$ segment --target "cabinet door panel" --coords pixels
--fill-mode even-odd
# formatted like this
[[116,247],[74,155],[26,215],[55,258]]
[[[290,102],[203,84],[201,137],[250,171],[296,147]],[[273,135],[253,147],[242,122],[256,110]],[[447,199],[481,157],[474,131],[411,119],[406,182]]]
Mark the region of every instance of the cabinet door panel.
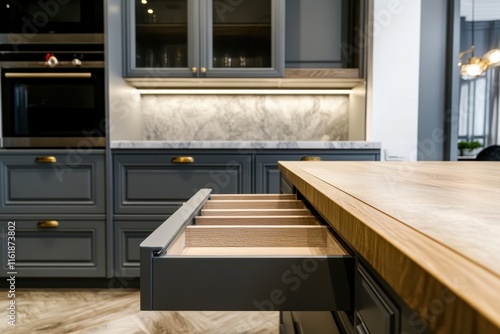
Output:
[[114,276],[119,277],[140,277],[140,243],[168,218],[168,215],[163,218],[159,218],[155,220],[143,220],[125,221],[115,220],[115,249],[114,253],[115,261],[115,269]]
[[[40,227],[40,222],[47,218],[42,216],[38,220],[22,219],[14,221],[3,219],[0,225],[0,229],[3,235],[8,235],[8,231],[15,231],[15,268],[19,275],[25,277],[105,277],[105,220],[85,220],[80,216],[78,220],[51,216],[51,221],[56,221],[58,226],[48,227]],[[1,270],[2,276],[8,275],[9,269],[8,252],[10,244],[8,238],[1,238]]]
[[40,156],[32,154],[3,154],[0,160],[0,176],[4,185],[0,197],[0,213],[49,213],[53,214],[74,213],[105,213],[104,170],[104,155],[89,155],[85,156],[75,155],[75,159],[68,159],[69,154],[57,154],[49,156],[57,162],[45,163],[36,163]]
[[[211,188],[214,193],[224,193],[231,194],[251,192],[251,155],[243,155],[191,154],[193,152],[185,152],[177,154],[115,155],[114,161],[115,177],[115,213],[171,214],[184,202],[201,188]],[[187,156],[194,159],[193,163],[177,164],[172,162],[176,157]]]

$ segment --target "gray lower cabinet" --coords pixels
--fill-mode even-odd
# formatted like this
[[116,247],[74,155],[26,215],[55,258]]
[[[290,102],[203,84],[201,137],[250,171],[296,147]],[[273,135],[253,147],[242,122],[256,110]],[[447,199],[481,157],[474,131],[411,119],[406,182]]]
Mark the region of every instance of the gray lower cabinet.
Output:
[[[0,226],[2,231],[1,248],[1,276],[8,275],[10,250],[15,248],[15,267],[19,277],[106,277],[106,261],[105,172],[105,157],[104,150],[55,149],[41,150],[0,150]],[[8,239],[9,233],[15,233],[14,239]]]
[[357,297],[356,318],[356,331],[361,334],[368,333],[387,334],[400,333],[399,324],[400,326],[400,313],[399,309],[385,292],[379,286],[363,266],[359,264],[358,269],[359,281]]
[[282,150],[275,152],[258,153],[255,158],[255,175],[254,179],[255,185],[255,193],[280,193],[280,173],[278,169],[278,161],[302,161],[300,160],[311,161],[319,160],[328,161],[376,161],[380,160],[380,149],[347,150],[345,149],[339,150],[331,149],[325,150],[293,150],[293,152]]
[[210,188],[216,193],[234,194],[239,193],[251,193],[252,163],[252,158],[250,154],[225,154],[207,150],[203,152],[189,151],[170,151],[166,150],[153,153],[134,152],[113,154],[114,172],[114,214],[171,214],[201,188]]
[[[80,216],[67,215],[61,216],[53,215],[49,216],[45,215],[25,215],[21,216],[1,216],[0,221],[1,243],[1,276],[10,276],[9,258],[15,261],[14,265],[17,277],[104,277],[106,272],[105,250],[106,246],[105,221],[104,217]],[[8,239],[11,235],[16,239]]]
[[85,214],[105,214],[104,154],[81,154],[75,151],[41,151],[12,151],[0,153],[0,183],[2,187],[0,194],[0,214],[44,213],[53,214],[66,214],[70,213]]
[[114,238],[115,242],[114,255],[115,267],[113,276],[118,277],[140,277],[140,253],[139,249],[140,243],[169,217],[159,217],[154,219],[147,217],[147,221],[144,216],[140,216],[132,217],[115,217],[114,224]]

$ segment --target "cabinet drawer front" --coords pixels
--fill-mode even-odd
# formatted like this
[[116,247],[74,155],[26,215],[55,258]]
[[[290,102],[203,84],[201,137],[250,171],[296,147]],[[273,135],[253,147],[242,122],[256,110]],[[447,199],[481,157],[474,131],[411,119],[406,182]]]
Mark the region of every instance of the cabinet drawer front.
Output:
[[[51,216],[50,220],[45,219],[35,220],[15,220],[15,266],[19,276],[30,277],[105,277],[105,220],[94,221],[84,220],[59,219]],[[2,247],[2,274],[7,276],[8,268],[8,241],[5,237]],[[3,220],[1,224],[2,234],[7,235],[8,230],[12,231],[13,224]],[[44,228],[46,222],[54,223],[54,225],[47,224]]]
[[140,265],[140,243],[145,239],[166,220],[164,219],[156,219],[158,220],[144,221],[114,221],[115,235],[115,268],[114,272],[116,277],[139,277],[140,273],[139,267]]
[[0,195],[1,201],[0,213],[24,213],[28,212],[39,213],[105,213],[104,184],[104,156],[79,156],[75,162],[67,163],[67,157],[63,155],[52,155],[56,162],[36,163],[38,156],[31,155],[2,155],[1,172],[1,177],[5,185]]
[[200,218],[199,213],[204,206],[214,204],[209,198],[210,190],[201,190],[144,241],[141,245],[141,309],[148,310],[235,310],[243,311],[300,310],[307,311],[352,310],[351,294],[354,274],[354,259],[350,254],[323,225],[307,223],[303,225],[297,224],[293,215],[269,216],[268,221],[260,225],[251,217],[246,217],[247,225],[240,215],[237,224],[229,225],[225,219],[220,223],[193,225],[193,221]]
[[[234,194],[251,192],[251,157],[247,155],[220,155],[184,154],[180,153],[175,155],[170,154],[160,155],[118,155],[114,157],[115,180],[115,213],[120,214],[124,213],[165,214],[173,213],[181,204],[190,198],[201,188],[212,188],[214,193],[225,193]],[[193,162],[182,163],[186,157],[191,158]],[[181,161],[181,163],[175,163],[171,161]]]

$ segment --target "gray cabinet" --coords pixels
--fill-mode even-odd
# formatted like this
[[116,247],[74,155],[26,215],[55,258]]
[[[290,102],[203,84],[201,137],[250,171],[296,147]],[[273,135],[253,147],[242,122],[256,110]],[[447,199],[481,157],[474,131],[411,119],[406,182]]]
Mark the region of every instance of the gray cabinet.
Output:
[[[106,271],[105,250],[106,243],[104,218],[69,215],[64,216],[39,214],[27,216],[1,216],[0,225],[0,231],[5,237],[14,227],[15,235],[15,268],[18,277],[104,277]],[[2,255],[0,259],[1,269],[1,276],[8,276],[7,273],[11,271],[8,267],[7,250],[9,246],[7,238],[0,238],[0,242]]]
[[144,215],[136,216],[129,215],[115,218],[114,225],[114,235],[115,245],[113,250],[115,263],[114,276],[119,277],[139,277],[140,273],[139,262],[140,264],[139,247],[141,242],[168,218],[168,216],[153,218],[155,217],[144,217]]
[[286,7],[286,44],[285,63],[287,68],[359,68],[363,51],[365,49],[363,29],[363,19],[362,0],[287,0]]
[[[28,277],[106,277],[106,271],[105,166],[104,150],[1,150],[0,155],[0,212],[2,233],[6,236],[9,222],[15,222],[16,268],[19,276]],[[7,272],[8,239],[2,237],[0,255],[1,271],[4,276]]]
[[0,173],[2,188],[0,195],[0,214],[9,213],[54,213],[105,214],[104,168],[104,154],[80,154],[68,151],[39,151],[35,153],[21,151],[0,153]]
[[399,326],[400,324],[400,311],[385,292],[379,286],[363,266],[359,265],[358,268],[359,281],[357,297],[356,316],[356,329],[358,333],[396,334],[400,332]]
[[239,193],[251,193],[252,159],[250,154],[225,154],[207,150],[203,152],[199,151],[158,151],[154,153],[141,153],[136,150],[135,152],[113,153],[114,173],[114,214],[171,214],[201,188],[211,188],[216,193],[234,194]]
[[125,10],[125,30],[126,51],[124,55],[125,77],[167,77],[171,78],[192,77],[280,77],[284,74],[285,0],[240,0],[236,1],[188,0],[161,0],[145,2],[139,0],[124,0]]
[[200,151],[196,150],[133,150],[129,151],[114,151],[113,156],[114,190],[114,213],[113,211],[115,245],[114,250],[114,276],[121,277],[139,277],[139,244],[185,202],[195,194],[201,188],[209,187],[216,193],[236,194],[241,193],[250,193],[252,188],[252,156],[248,154],[227,153],[219,151],[209,150]]
[[380,160],[380,149],[346,150],[324,149],[322,150],[289,150],[271,151],[264,153],[258,153],[255,158],[255,176],[254,180],[256,193],[280,193],[280,173],[278,169],[278,161],[294,161],[307,160],[312,161],[316,160],[331,161],[376,161]]

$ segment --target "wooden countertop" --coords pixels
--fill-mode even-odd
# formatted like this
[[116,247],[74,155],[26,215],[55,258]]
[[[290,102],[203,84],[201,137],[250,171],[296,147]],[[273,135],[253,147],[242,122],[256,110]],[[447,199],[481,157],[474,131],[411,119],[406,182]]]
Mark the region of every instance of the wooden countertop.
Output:
[[371,265],[412,310],[419,313],[431,330],[437,333],[500,333],[500,163],[496,162],[280,162],[280,171],[359,254],[368,261]]

